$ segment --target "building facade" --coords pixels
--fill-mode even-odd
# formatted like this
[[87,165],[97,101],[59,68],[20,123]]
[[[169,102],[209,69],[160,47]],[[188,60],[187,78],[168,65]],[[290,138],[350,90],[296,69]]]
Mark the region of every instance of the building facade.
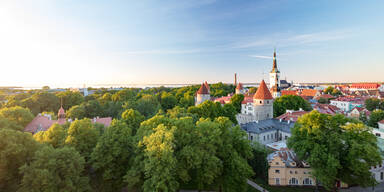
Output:
[[210,90],[209,86],[207,82],[204,82],[199,89],[196,94],[195,99],[195,104],[196,106],[204,102],[205,101],[212,99],[210,97]]
[[246,99],[245,98],[242,104],[242,106],[241,113],[236,116],[239,123],[242,124],[250,122],[262,120],[269,119],[273,118],[273,98],[269,90],[268,89],[264,80],[262,80],[259,87],[254,95],[252,100]]
[[309,164],[303,161],[298,160],[295,153],[291,150],[287,149],[283,149],[270,154],[269,154],[267,158],[269,166],[268,173],[268,181],[269,185],[279,186],[316,186],[316,182],[315,178],[313,178],[311,174],[311,170]]

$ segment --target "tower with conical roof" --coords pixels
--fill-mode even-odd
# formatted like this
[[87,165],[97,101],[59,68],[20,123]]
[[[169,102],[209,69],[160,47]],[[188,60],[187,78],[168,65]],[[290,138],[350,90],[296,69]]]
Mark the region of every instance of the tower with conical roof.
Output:
[[253,104],[254,112],[253,110],[254,119],[257,120],[263,120],[273,118],[273,98],[264,80],[262,80],[259,87],[253,97]]
[[276,53],[276,49],[274,50],[273,61],[273,67],[270,73],[269,74],[270,79],[269,84],[271,89],[275,86],[279,88],[280,86],[280,71],[278,69],[277,64]]
[[244,94],[244,88],[242,84],[242,83],[239,82],[236,87],[235,92],[235,94]]
[[210,100],[210,88],[207,82],[205,81],[201,86],[197,92],[196,91],[195,104],[196,106],[204,102],[205,101]]

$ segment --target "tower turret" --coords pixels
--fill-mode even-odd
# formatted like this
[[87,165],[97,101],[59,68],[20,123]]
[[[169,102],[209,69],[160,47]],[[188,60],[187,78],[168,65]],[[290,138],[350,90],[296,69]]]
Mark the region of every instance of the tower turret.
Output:
[[210,100],[210,90],[209,86],[207,82],[204,82],[196,93],[195,101],[195,105],[198,105],[204,102],[205,101]]
[[280,71],[278,69],[277,65],[276,50],[274,50],[273,59],[273,67],[270,73],[269,72],[270,79],[269,83],[271,90],[273,87],[277,87],[274,89],[280,89]]

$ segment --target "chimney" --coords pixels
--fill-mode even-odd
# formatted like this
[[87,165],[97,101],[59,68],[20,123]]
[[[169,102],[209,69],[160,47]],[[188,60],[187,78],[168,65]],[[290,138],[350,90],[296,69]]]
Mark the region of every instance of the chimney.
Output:
[[237,73],[235,73],[234,78],[234,85],[237,86]]

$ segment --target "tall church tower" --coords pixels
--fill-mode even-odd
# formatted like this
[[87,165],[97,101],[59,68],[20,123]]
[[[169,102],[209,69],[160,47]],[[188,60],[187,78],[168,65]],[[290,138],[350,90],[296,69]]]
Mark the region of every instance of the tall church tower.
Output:
[[276,98],[281,96],[280,89],[280,72],[277,67],[276,52],[276,50],[274,50],[273,61],[273,67],[270,73],[269,72],[270,78],[270,88],[272,92],[273,97]]

